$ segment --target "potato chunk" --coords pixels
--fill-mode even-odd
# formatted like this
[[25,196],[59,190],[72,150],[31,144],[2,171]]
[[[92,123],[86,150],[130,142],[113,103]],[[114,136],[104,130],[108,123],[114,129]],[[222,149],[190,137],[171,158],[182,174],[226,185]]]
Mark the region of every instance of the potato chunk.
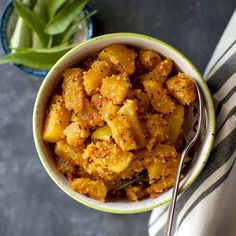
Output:
[[79,144],[83,144],[85,139],[90,135],[89,129],[84,121],[81,120],[80,122],[79,120],[74,122],[73,122],[69,124],[63,132],[66,137],[66,139],[69,145],[76,146],[74,147],[81,145]]
[[137,148],[140,149],[144,147],[146,143],[144,127],[143,126],[139,119],[137,111],[138,107],[137,102],[134,100],[126,100],[124,104],[120,109],[118,113],[126,119],[130,125],[131,129],[131,131],[137,144]]
[[157,114],[147,114],[146,117],[146,122],[145,122],[148,133],[148,138],[147,149],[150,150],[151,150],[156,143],[160,143],[167,140],[169,138],[169,134],[168,123],[163,119],[161,115]]
[[96,170],[98,170],[100,165],[103,169],[104,172],[106,168],[110,171],[115,173],[119,173],[123,171],[127,168],[131,161],[133,157],[133,153],[129,152],[125,152],[123,151],[118,147],[116,145],[109,142],[103,141],[97,141],[99,142],[89,144],[84,152],[83,159],[88,162],[85,165],[85,169],[86,169],[88,173],[92,173],[94,170],[93,166],[94,167],[93,163],[96,163],[97,167],[96,166]]
[[64,160],[68,160],[73,161],[73,163],[78,165],[79,166],[83,168],[83,160],[82,156],[84,147],[83,145],[78,147],[74,147],[68,144],[65,140],[60,140],[62,141],[57,142],[54,149],[56,155],[62,159]]
[[[147,192],[150,194],[150,198],[155,198],[161,193],[166,191],[172,187],[173,187],[175,181],[175,177],[176,173],[165,176],[157,181],[153,182],[150,186],[150,187],[147,188]],[[176,171],[177,166],[175,162],[174,161],[172,167],[168,168],[168,173],[172,172],[169,170],[172,169],[175,171]],[[158,164],[154,166],[154,168],[158,167],[162,168]]]
[[99,111],[101,108],[105,100],[107,100],[107,98],[104,98],[100,93],[96,93],[91,96],[91,100],[90,102],[93,107]]
[[159,72],[162,78],[163,77],[165,80],[168,77],[171,72],[173,67],[173,63],[171,59],[169,58],[168,58],[164,60],[158,64],[156,68],[155,67],[156,72]]
[[107,77],[103,80],[100,92],[101,92],[102,96],[103,96],[112,100],[114,104],[121,104],[124,100],[127,94],[128,90],[130,86],[129,79],[127,75],[128,74],[122,73],[124,74],[114,75]]
[[79,166],[73,165],[75,164],[71,161],[73,160],[66,160],[61,158],[57,156],[56,155],[55,161],[57,169],[60,172],[65,176],[66,176],[69,181],[73,180],[78,175],[80,171],[78,167]]
[[97,60],[93,62],[90,69],[85,73],[83,77],[84,81],[84,87],[87,95],[90,95],[98,91],[99,91],[103,79],[110,74],[111,68],[111,67],[108,62],[102,61]]
[[57,95],[54,95],[46,116],[43,134],[43,140],[47,142],[56,142],[64,138],[63,130],[64,130],[69,123],[71,114],[70,113],[65,107],[64,102],[61,96]]
[[159,63],[153,70],[146,74],[141,76],[140,78],[142,81],[153,80],[159,82],[161,84],[163,84],[172,70],[173,64],[172,60],[171,60],[168,58]]
[[178,73],[178,75],[171,78],[166,81],[167,88],[172,96],[173,96],[183,105],[189,105],[194,102],[195,99],[197,95],[196,92],[196,88],[194,82],[190,76],[188,76],[184,73]]
[[[151,164],[147,167],[149,179],[150,187],[148,187],[147,191],[150,195],[151,198],[155,198],[158,194],[168,190],[168,189],[172,187],[175,181],[176,174],[179,160],[178,159],[179,155],[173,147],[169,146],[170,147],[164,146],[160,148],[162,149],[157,151],[156,156],[157,158],[154,159],[152,164]],[[170,149],[168,150],[163,150],[165,149]],[[172,151],[170,150],[173,149]]]
[[147,94],[147,93],[144,92],[140,89],[129,89],[129,91],[127,97],[130,99],[136,99],[138,103],[139,110],[142,111],[146,111],[144,112],[148,111],[149,105],[149,98]]
[[130,186],[125,189],[126,193],[127,196],[129,200],[135,201],[139,201],[137,200],[144,198],[146,194],[145,189],[141,186]]
[[115,44],[106,48],[99,53],[98,57],[101,61],[102,60],[106,61],[112,64],[115,69],[116,70],[120,72],[126,72],[127,74],[131,74],[134,72],[135,68],[135,59],[137,56],[136,52],[133,50],[128,48],[124,45],[120,44]]
[[152,105],[155,110],[162,113],[167,114],[173,111],[175,107],[175,103],[172,100],[168,94],[168,91],[164,88],[157,82],[155,81],[150,80],[148,81],[144,81],[143,83],[145,90],[147,93],[150,99]]
[[117,144],[120,146],[123,151],[127,151],[135,149],[137,149],[137,145],[135,141],[131,126],[130,124],[125,117],[121,116],[118,115],[118,116],[111,120],[108,120],[107,122],[111,129],[112,136]]
[[99,113],[106,122],[110,122],[109,121],[114,119],[115,118],[120,107],[118,105],[114,105],[111,100],[107,100],[107,98],[105,101],[104,99],[100,109]]
[[167,145],[157,145],[153,151],[153,162],[149,165],[147,169],[148,171],[149,181],[151,185],[149,189],[151,195],[156,196],[156,194],[164,191],[173,186],[175,179],[178,163],[178,159],[179,155],[173,146]]
[[69,80],[73,79],[80,78],[82,79],[83,75],[83,70],[80,68],[69,68],[65,70],[63,74],[63,77],[68,79]]
[[71,120],[74,121],[83,121],[90,127],[103,126],[104,124],[104,122],[98,112],[90,103],[88,99],[85,99],[84,106],[82,111],[77,113],[72,113],[72,117]]
[[155,52],[150,50],[142,49],[141,51],[140,49],[139,56],[140,60],[143,65],[149,70],[153,70],[162,60],[159,54]]
[[174,147],[170,145],[166,144],[157,144],[153,150],[152,152],[152,156],[157,157],[163,157],[167,158],[171,156],[172,157],[178,158],[178,154]]
[[170,139],[171,143],[175,144],[181,133],[182,132],[182,128],[184,120],[184,107],[181,105],[179,105],[177,104],[174,111],[171,113],[166,115],[164,119],[165,119],[168,124],[170,136]]
[[97,93],[98,94],[94,94],[91,98],[91,102],[92,106],[96,108],[97,111],[98,109],[100,116],[101,114],[102,119],[107,122],[108,120],[112,119],[116,116],[118,111],[120,108],[120,106],[113,104],[112,100],[109,100],[109,99],[102,96],[101,94]]
[[83,81],[83,73],[82,69],[78,68],[69,68],[71,69],[67,69],[63,75],[64,77],[62,85],[62,96],[65,102],[65,106],[68,110],[72,111],[73,110],[77,112],[80,112],[83,108],[84,100]]
[[92,198],[102,202],[105,202],[105,198],[107,193],[107,189],[103,181],[101,180],[92,180],[89,178],[76,178],[78,179],[74,179],[70,184],[71,188],[75,191],[85,195],[87,195]]
[[134,152],[134,156],[131,162],[127,168],[121,173],[120,174],[123,179],[131,179],[135,176],[137,176],[152,163],[152,152],[151,152],[146,149],[142,149]]

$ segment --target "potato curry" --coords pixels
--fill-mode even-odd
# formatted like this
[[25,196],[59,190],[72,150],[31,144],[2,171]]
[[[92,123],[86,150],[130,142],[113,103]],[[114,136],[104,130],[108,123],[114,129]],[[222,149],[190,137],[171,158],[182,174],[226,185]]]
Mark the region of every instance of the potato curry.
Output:
[[74,68],[69,68],[64,71],[62,81],[51,97],[46,115],[43,133],[43,141],[51,143],[55,155],[54,159],[58,170],[67,178],[72,189],[87,196],[103,202],[124,198],[135,201],[148,197],[153,198],[172,187],[174,182],[179,158],[183,147],[184,140],[182,130],[184,119],[185,107],[193,104],[196,97],[196,90],[195,85],[191,77],[177,70],[170,58],[165,58],[156,52],[145,49],[136,49],[120,44],[115,44],[107,47],[98,53],[86,59]]

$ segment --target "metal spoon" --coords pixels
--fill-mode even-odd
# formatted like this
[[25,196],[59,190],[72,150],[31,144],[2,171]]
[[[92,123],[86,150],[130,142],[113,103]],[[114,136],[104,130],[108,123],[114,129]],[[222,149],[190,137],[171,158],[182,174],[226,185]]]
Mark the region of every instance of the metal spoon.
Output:
[[[177,195],[179,188],[180,179],[183,167],[185,157],[188,152],[193,145],[197,140],[199,136],[202,122],[203,114],[203,101],[200,89],[196,82],[195,81],[196,90],[197,88],[198,102],[198,113],[194,115],[192,109],[192,111],[188,110],[186,116],[186,117],[191,119],[184,125],[183,130],[184,136],[186,141],[186,145],[182,153],[179,161],[177,173],[175,181],[175,185],[173,186],[172,199],[170,203],[169,208],[167,222],[165,227],[164,236],[171,236],[171,232],[173,220],[174,212],[176,204]],[[189,113],[192,112],[192,114]]]

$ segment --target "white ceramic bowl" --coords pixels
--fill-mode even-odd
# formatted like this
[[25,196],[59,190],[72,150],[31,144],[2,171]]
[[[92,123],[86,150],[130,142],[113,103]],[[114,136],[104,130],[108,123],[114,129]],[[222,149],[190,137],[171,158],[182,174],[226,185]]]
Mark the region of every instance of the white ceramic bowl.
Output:
[[171,189],[154,199],[145,199],[137,202],[125,201],[124,200],[120,201],[103,203],[80,194],[72,190],[68,185],[67,179],[57,171],[49,147],[42,139],[42,133],[46,108],[48,103],[48,100],[53,91],[62,78],[63,70],[72,66],[80,61],[112,44],[120,43],[129,45],[140,48],[150,49],[172,59],[180,70],[191,76],[200,86],[204,98],[205,106],[205,118],[203,124],[203,129],[201,135],[200,141],[189,170],[187,174],[181,183],[181,191],[183,191],[191,185],[200,173],[206,162],[210,153],[213,141],[215,129],[215,118],[213,102],[211,95],[205,82],[198,71],[188,59],[173,47],[159,40],[144,35],[129,33],[117,33],[115,34],[110,34],[91,39],[77,46],[70,51],[59,60],[50,71],[43,82],[38,93],[34,108],[33,119],[33,128],[35,145],[39,156],[42,163],[49,175],[54,181],[63,191],[76,200],[81,203],[88,206],[102,211],[114,213],[136,213],[150,210],[159,206],[167,202],[171,199]]

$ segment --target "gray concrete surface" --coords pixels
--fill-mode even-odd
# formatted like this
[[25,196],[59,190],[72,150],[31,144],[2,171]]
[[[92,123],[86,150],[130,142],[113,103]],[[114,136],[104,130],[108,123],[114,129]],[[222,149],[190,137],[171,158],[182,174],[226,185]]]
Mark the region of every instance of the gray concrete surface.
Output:
[[[32,136],[31,120],[34,101],[42,80],[28,75],[20,71],[16,67],[9,65],[0,65],[0,72],[0,236],[49,236],[53,235],[62,236],[133,236],[147,236],[147,229],[149,213],[144,213],[132,215],[116,215],[99,212],[88,208],[72,200],[57,187],[48,176],[42,166],[36,153]],[[203,0],[199,1],[193,0],[174,1],[168,0],[115,0],[93,0],[89,6],[98,9],[95,21],[95,35],[113,32],[137,32],[147,34],[163,40],[171,44],[180,50],[195,63],[202,73],[216,45],[236,5],[235,0]],[[0,12],[8,0],[0,0]],[[4,55],[1,50],[0,55]]]

